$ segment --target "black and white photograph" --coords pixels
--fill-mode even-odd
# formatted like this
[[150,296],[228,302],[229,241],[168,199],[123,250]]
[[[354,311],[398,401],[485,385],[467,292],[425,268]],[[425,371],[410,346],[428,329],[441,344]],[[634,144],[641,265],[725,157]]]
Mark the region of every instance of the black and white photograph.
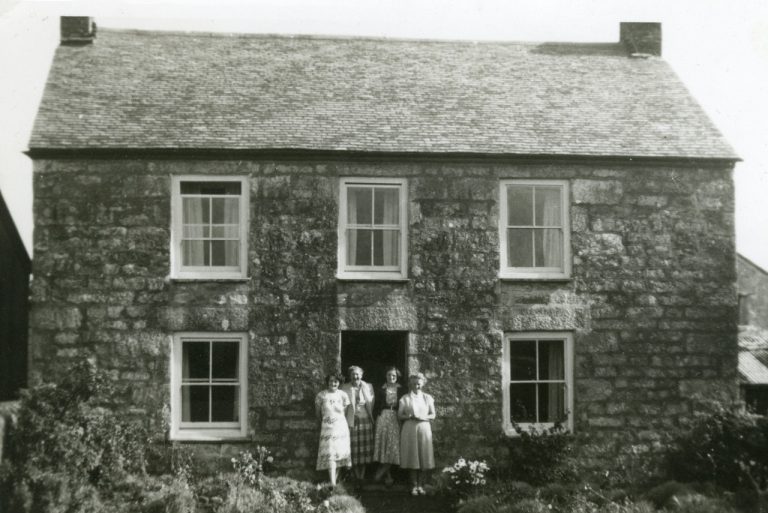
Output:
[[75,1],[0,0],[0,513],[768,513],[768,71],[768,3],[760,1],[458,0],[158,0]]

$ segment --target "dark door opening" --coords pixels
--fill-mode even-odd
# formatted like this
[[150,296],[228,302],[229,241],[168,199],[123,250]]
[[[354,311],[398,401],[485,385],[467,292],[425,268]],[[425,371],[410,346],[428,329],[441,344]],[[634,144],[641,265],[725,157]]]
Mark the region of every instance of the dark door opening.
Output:
[[407,365],[406,353],[408,333],[399,331],[346,331],[342,333],[341,346],[341,367],[346,379],[348,367],[354,365],[361,367],[364,372],[363,380],[370,383],[376,389],[385,383],[385,371],[387,367],[394,366],[407,376]]

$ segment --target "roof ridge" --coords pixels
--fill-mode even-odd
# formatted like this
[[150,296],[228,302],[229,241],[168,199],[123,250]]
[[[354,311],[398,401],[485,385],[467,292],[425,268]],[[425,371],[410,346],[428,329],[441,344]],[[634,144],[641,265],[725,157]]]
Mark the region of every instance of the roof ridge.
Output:
[[99,33],[118,33],[142,36],[168,36],[257,39],[282,39],[305,40],[334,41],[367,41],[395,43],[473,44],[536,46],[543,45],[584,46],[603,46],[608,47],[622,45],[617,41],[539,41],[462,39],[418,38],[362,35],[326,34],[303,34],[228,32],[201,31],[158,30],[109,27],[99,27]]

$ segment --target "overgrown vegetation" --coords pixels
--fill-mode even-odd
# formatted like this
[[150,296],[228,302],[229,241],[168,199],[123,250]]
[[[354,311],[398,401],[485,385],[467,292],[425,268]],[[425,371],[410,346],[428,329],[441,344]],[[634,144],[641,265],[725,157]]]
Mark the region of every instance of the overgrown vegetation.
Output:
[[347,496],[341,487],[334,490],[285,477],[274,477],[263,475],[272,460],[266,447],[257,447],[254,454],[246,451],[233,461],[233,472],[204,477],[198,474],[194,453],[183,445],[154,442],[143,425],[125,420],[109,408],[129,392],[115,388],[107,375],[86,361],[70,368],[61,382],[43,384],[23,392],[16,425],[9,432],[8,457],[0,466],[0,511],[12,513],[94,513],[106,511],[121,513],[364,513],[364,509],[356,499]]

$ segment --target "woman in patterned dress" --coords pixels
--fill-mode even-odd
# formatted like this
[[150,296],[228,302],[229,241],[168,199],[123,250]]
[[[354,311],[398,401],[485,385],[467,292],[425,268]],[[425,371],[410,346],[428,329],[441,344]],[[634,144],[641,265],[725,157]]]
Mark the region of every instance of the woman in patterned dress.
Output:
[[374,461],[381,463],[374,477],[374,481],[379,481],[386,475],[385,483],[390,487],[393,482],[391,471],[391,465],[400,465],[400,424],[397,418],[398,401],[402,395],[401,389],[404,388],[397,382],[402,373],[395,367],[389,367],[386,371],[384,385],[376,391],[374,414],[376,421],[374,452]]
[[409,470],[409,475],[412,488],[411,495],[425,495],[423,487],[423,471],[431,469],[435,466],[432,440],[431,421],[436,417],[434,401],[431,395],[422,392],[422,388],[427,382],[426,377],[421,373],[409,376],[409,393],[404,395],[399,401],[398,418],[404,421],[401,433],[400,454],[401,468]]
[[331,486],[335,487],[339,467],[351,467],[350,434],[346,419],[346,412],[351,406],[348,395],[339,389],[341,378],[333,373],[325,377],[326,389],[319,392],[315,399],[316,414],[321,424],[317,463],[317,470],[328,469]]
[[374,437],[373,432],[373,417],[374,395],[372,385],[362,380],[363,370],[357,366],[352,366],[348,368],[349,381],[340,388],[348,395],[352,406],[347,415],[347,419],[350,431],[352,455],[353,472],[359,483],[363,480],[366,464],[373,462]]

